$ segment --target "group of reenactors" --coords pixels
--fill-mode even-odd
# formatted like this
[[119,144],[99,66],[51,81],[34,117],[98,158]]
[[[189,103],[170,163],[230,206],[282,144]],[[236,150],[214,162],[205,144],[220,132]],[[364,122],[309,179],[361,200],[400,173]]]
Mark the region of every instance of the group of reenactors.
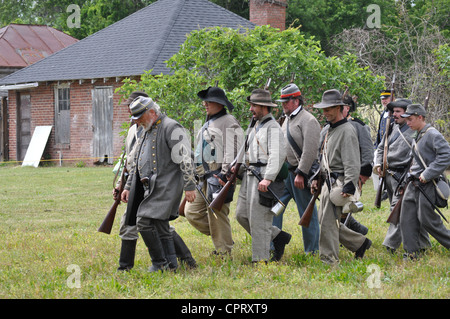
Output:
[[[226,258],[231,255],[234,243],[230,221],[230,204],[237,195],[235,218],[251,237],[252,263],[280,261],[293,235],[283,231],[283,213],[290,200],[294,199],[301,219],[315,192],[320,192],[318,210],[315,204],[308,227],[301,226],[305,254],[318,255],[322,262],[332,265],[339,263],[339,250],[341,245],[354,253],[355,258],[362,258],[373,242],[367,237],[368,229],[352,216],[364,207],[360,201],[362,186],[372,176],[382,175],[392,211],[399,200],[402,204],[399,224],[390,224],[383,244],[389,252],[395,252],[403,242],[404,258],[418,258],[430,245],[429,234],[446,248],[450,249],[450,232],[444,225],[441,217],[435,212],[448,197],[448,184],[444,173],[450,164],[450,145],[435,128],[425,122],[426,108],[407,99],[399,98],[392,101],[389,90],[380,92],[387,116],[381,115],[380,130],[384,130],[374,148],[368,126],[350,115],[356,108],[356,104],[347,91],[343,93],[335,89],[325,91],[320,103],[314,104],[314,108],[320,109],[327,122],[323,129],[315,117],[304,107],[302,93],[296,84],[290,83],[281,89],[279,104],[274,103],[267,89],[255,89],[246,100],[253,118],[245,133],[232,113],[234,107],[222,89],[216,86],[197,92],[206,112],[206,122],[196,134],[193,148],[182,125],[164,114],[157,103],[144,92],[134,91],[125,103],[129,108],[133,123],[129,129],[125,147],[127,176],[122,193],[113,193],[128,205],[119,226],[122,243],[119,261],[119,270],[130,270],[134,265],[137,238],[140,234],[149,252],[152,263],[150,271],[176,270],[179,263],[194,269],[197,265],[189,248],[169,222],[182,214],[195,229],[210,237],[214,246],[212,254]],[[281,105],[283,112],[282,120],[276,120],[272,112]],[[218,207],[213,208],[212,202],[221,195],[224,202]],[[239,193],[235,195],[236,177],[241,181]],[[385,128],[382,123],[390,116],[392,124]]]

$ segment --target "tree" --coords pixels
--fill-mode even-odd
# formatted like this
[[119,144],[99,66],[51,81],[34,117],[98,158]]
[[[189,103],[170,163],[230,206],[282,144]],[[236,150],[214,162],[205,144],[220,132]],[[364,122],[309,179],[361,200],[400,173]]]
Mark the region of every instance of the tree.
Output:
[[196,93],[201,90],[214,85],[217,80],[219,86],[225,90],[230,100],[235,106],[234,114],[244,127],[249,123],[250,115],[246,98],[254,88],[262,88],[268,79],[272,79],[270,89],[274,100],[279,98],[280,89],[290,82],[292,72],[296,74],[295,83],[300,87],[305,100],[305,104],[313,113],[312,104],[319,102],[324,91],[333,88],[344,90],[345,85],[349,85],[351,94],[359,96],[359,103],[370,104],[379,97],[379,90],[383,88],[384,79],[374,75],[366,68],[359,67],[356,62],[356,56],[350,54],[339,57],[327,57],[321,49],[319,42],[305,37],[298,28],[290,28],[282,32],[267,26],[261,26],[254,29],[238,30],[218,27],[194,31],[190,34],[178,53],[166,62],[173,72],[168,75],[153,75],[150,70],[141,76],[140,81],[126,79],[123,86],[116,91],[127,97],[134,90],[144,90],[161,105],[164,111],[171,117],[180,121],[183,126],[192,130],[194,121],[203,118],[204,110]]
[[[0,0],[0,26],[4,26],[10,23],[35,24],[47,25],[62,31],[76,38],[81,39],[94,33],[148,5],[157,0],[22,0],[18,1],[4,0]],[[71,4],[79,6],[80,10],[80,28],[72,27],[68,25],[67,20],[73,12],[67,10]]]
[[389,12],[390,16],[386,18],[389,24],[382,24],[381,28],[370,29],[356,28],[345,30],[331,39],[330,44],[330,53],[338,56],[351,53],[357,56],[358,65],[367,67],[376,74],[381,75],[390,81],[395,73],[397,97],[411,98],[414,102],[423,104],[427,93],[431,93],[428,111],[428,121],[432,123],[449,138],[450,130],[448,125],[450,118],[448,107],[450,100],[448,76],[449,60],[448,39],[432,21],[442,21],[436,17],[438,11],[430,1],[420,1],[413,7],[409,1],[397,1]]

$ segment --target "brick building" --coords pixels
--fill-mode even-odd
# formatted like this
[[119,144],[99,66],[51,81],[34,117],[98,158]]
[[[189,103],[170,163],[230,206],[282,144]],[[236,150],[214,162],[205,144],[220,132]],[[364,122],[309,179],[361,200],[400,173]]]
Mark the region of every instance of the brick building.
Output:
[[[119,134],[122,124],[130,119],[126,107],[118,107],[121,96],[115,93],[124,78],[130,78],[138,80],[144,71],[151,70],[153,74],[168,73],[169,69],[165,66],[165,61],[178,51],[187,34],[196,29],[214,26],[220,26],[236,28],[252,28],[257,24],[266,24],[266,22],[253,23],[229,11],[206,0],[159,0],[98,32],[32,65],[0,79],[0,89],[8,89],[8,104],[9,160],[23,160],[28,144],[24,136],[33,132],[36,126],[49,125],[53,127],[44,153],[52,159],[71,159],[84,162],[90,165],[97,162],[112,163],[114,158],[120,154],[123,141]],[[251,10],[266,10],[266,4],[277,10],[283,1],[256,0]]]
[[[0,79],[34,63],[68,46],[77,42],[78,40],[56,29],[43,25],[31,25],[11,24],[0,29]],[[0,90],[0,161],[8,157],[8,146],[9,142],[7,129],[8,125],[7,98],[8,94],[8,90]],[[31,136],[26,137],[31,139]]]

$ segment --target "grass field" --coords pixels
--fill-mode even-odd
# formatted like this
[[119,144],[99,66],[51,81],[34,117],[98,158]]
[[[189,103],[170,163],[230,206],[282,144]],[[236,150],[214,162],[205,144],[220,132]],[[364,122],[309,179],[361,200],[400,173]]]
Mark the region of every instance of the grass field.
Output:
[[[368,237],[374,242],[363,260],[354,260],[352,253],[342,248],[340,254],[340,266],[333,268],[322,264],[317,256],[304,255],[298,215],[292,201],[285,216],[284,229],[294,235],[281,262],[251,266],[251,239],[234,218],[235,202],[232,203],[231,220],[235,245],[232,259],[223,259],[209,255],[214,249],[209,237],[199,233],[182,216],[171,223],[189,246],[200,267],[194,270],[180,269],[176,272],[148,273],[150,258],[142,240],[138,241],[135,269],[127,273],[117,272],[120,243],[118,232],[119,220],[126,206],[120,204],[111,236],[99,233],[97,229],[113,202],[111,194],[113,176],[111,167],[78,168],[74,167],[54,167],[38,168],[5,166],[0,168],[0,299],[73,299],[137,298],[176,299],[194,298],[205,299],[272,299],[333,298],[446,299],[450,297],[450,253],[433,238],[431,249],[419,261],[403,261],[401,250],[395,255],[388,254],[381,244],[387,230],[388,202],[384,201],[378,210],[373,207],[374,190],[370,179],[364,188],[362,200],[366,208],[355,217],[370,229]],[[450,220],[450,209],[443,209],[445,216]]]

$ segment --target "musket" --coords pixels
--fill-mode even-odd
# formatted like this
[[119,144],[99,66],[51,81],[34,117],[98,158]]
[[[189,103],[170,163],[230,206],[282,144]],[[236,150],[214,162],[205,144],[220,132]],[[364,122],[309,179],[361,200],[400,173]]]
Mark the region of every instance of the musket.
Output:
[[[115,219],[117,207],[120,205],[121,201],[121,195],[123,191],[125,184],[125,176],[127,160],[123,164],[124,155],[123,155],[121,160],[121,164],[119,166],[119,170],[121,166],[123,163],[122,174],[121,172],[120,183],[119,188],[117,194],[117,198],[114,202],[112,206],[105,217],[102,223],[98,229],[99,232],[104,232],[102,233],[110,234]],[[117,174],[116,172],[116,176],[117,178]]]
[[343,94],[341,99],[342,99],[343,102],[344,100],[348,94],[349,90],[349,88],[346,84],[345,86],[345,90]]
[[[421,187],[420,185],[417,185],[413,183],[413,185],[417,187],[428,201],[429,201],[432,206],[441,216],[446,222],[448,222],[447,220],[438,208]],[[419,152],[417,148],[417,144],[414,139],[412,142],[412,147],[411,147],[413,154],[416,154],[420,161],[422,165],[426,170],[427,166],[424,160]],[[439,195],[437,195],[443,197],[442,192],[441,194],[439,189],[438,189],[436,181],[433,179],[432,181]]]
[[180,216],[186,217],[185,216],[185,206],[187,201],[186,197],[184,197],[179,206],[178,212]]
[[314,190],[313,195],[298,224],[304,227],[308,228],[312,217],[315,204],[315,203],[319,196],[321,192],[323,182],[323,178],[321,173],[320,175],[320,168],[319,171],[317,182],[317,187],[315,191]]
[[425,110],[427,109],[429,102],[430,94],[430,90],[429,90],[425,99],[424,106]]
[[[386,222],[391,224],[396,225],[399,223],[400,219],[400,215],[402,202],[404,194],[404,189],[402,190],[401,191],[401,195],[391,212]],[[408,186],[406,184],[405,188]]]
[[[227,176],[230,176],[226,183],[217,195],[209,205],[209,208],[219,211],[221,210],[223,205],[232,186],[236,181],[238,174],[242,161],[249,136],[251,132],[251,128],[253,128],[257,120],[253,116],[249,128],[249,133],[246,137],[245,141],[242,146],[233,162],[231,163],[228,171]],[[234,172],[230,172],[232,167],[234,167]]]
[[269,87],[271,82],[271,78],[268,78],[268,79],[265,86],[264,85],[264,90],[268,90]]
[[415,187],[419,189],[419,190],[422,194],[428,201],[430,203],[434,210],[436,210],[443,219],[448,223],[448,221],[439,209],[429,197],[421,186],[420,184],[415,184],[413,181],[412,183]]
[[[391,120],[391,113],[388,109],[388,116],[386,122],[386,130],[384,136],[384,143],[383,158],[382,169],[380,177],[379,182],[374,204],[376,208],[381,208],[381,199],[383,191],[385,187],[385,179],[387,168],[388,139],[390,130]],[[395,81],[395,73],[393,76],[391,87],[391,101],[394,101],[395,87],[394,89]]]
[[[407,174],[408,173],[413,161],[413,157],[411,154],[411,158],[407,166],[398,183],[397,189],[395,190],[395,194],[400,194],[401,195],[396,203],[393,208],[386,222],[391,224],[396,225],[399,223],[400,219],[401,207],[404,193],[409,183],[408,183],[403,187],[401,186]],[[409,143],[408,143],[405,138],[405,142],[409,145]]]

